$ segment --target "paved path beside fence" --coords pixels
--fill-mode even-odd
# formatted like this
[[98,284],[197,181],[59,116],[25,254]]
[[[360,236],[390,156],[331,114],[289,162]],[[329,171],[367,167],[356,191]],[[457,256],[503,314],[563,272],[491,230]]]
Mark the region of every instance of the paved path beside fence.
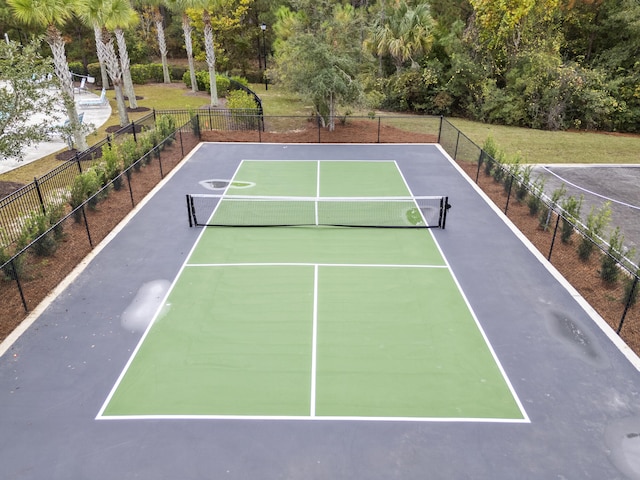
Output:
[[[9,159],[0,162],[0,174],[7,172],[39,159],[67,148],[67,144],[64,138],[56,136],[52,138],[50,142],[44,142],[33,145],[25,149],[23,160]],[[96,129],[105,124],[111,115],[112,111],[110,104],[108,102],[101,106],[83,107],[77,106],[79,114],[84,113],[83,123],[87,124],[92,124]],[[92,98],[98,99],[100,97],[92,92],[85,92],[75,95],[75,103]],[[39,113],[33,116],[37,121],[41,120],[44,114]]]

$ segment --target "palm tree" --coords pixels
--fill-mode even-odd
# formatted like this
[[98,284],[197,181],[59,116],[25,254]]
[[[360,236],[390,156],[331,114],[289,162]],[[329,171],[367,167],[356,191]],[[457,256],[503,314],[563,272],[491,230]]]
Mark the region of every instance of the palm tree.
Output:
[[123,87],[123,74],[120,60],[116,54],[112,36],[106,25],[118,22],[112,19],[121,18],[123,10],[129,15],[127,8],[132,9],[126,0],[115,0],[111,1],[99,0],[90,0],[82,3],[78,11],[80,17],[86,24],[90,24],[101,31],[96,36],[96,47],[98,54],[103,60],[115,92],[120,125],[125,126],[130,123],[124,98]]
[[118,51],[120,59],[120,63],[123,79],[125,92],[128,98],[130,108],[134,109],[138,108],[137,102],[130,71],[130,62],[123,28],[130,27],[138,23],[138,16],[128,0],[112,0],[105,26],[109,29],[113,29],[118,47]]
[[191,23],[190,17],[187,13],[187,9],[196,8],[202,4],[199,0],[168,0],[167,6],[174,12],[181,15],[182,19],[182,25],[185,42],[185,47],[188,59],[189,68],[190,72],[191,86],[193,92],[198,92],[198,87],[195,72],[195,68],[193,54],[192,33],[193,29]]
[[168,66],[167,55],[167,49],[164,28],[164,17],[161,8],[164,4],[164,0],[143,0],[144,5],[149,5],[152,9],[152,15],[156,27],[158,46],[160,52],[163,71],[163,77],[164,83],[171,83],[171,80]]
[[54,66],[54,71],[59,81],[64,106],[68,116],[74,142],[78,150],[87,150],[88,146],[84,132],[78,116],[77,110],[74,100],[72,79],[66,57],[65,42],[58,27],[71,18],[77,5],[76,0],[7,0],[17,19],[28,26],[40,27],[46,29],[45,39],[52,51]]
[[102,33],[102,44],[97,48],[102,48],[108,73],[111,79],[116,95],[116,100],[119,116],[120,126],[123,127],[130,123],[125,102],[123,90],[123,77],[120,62],[116,53],[111,34],[107,28],[103,26]]
[[414,7],[410,6],[403,0],[389,8],[383,8],[381,15],[373,25],[371,37],[366,42],[373,52],[379,56],[387,54],[391,56],[398,72],[402,69],[405,62],[410,61],[413,67],[416,63],[414,57],[427,51],[432,40],[431,32],[433,23],[428,4],[424,3],[419,4]]
[[203,11],[204,33],[206,60],[209,72],[211,97],[211,106],[218,106],[218,100],[216,80],[215,61],[215,53],[214,46],[213,31],[209,9],[209,5],[205,5]]

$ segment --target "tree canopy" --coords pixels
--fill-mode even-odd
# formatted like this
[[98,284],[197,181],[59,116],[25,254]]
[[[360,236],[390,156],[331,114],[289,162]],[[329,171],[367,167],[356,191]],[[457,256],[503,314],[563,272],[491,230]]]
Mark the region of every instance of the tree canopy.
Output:
[[[6,44],[3,40],[0,44],[0,160],[9,158],[22,159],[24,148],[38,142],[47,140],[56,130],[52,119],[60,118],[60,106],[56,97],[51,94],[56,82],[51,78],[53,70],[51,61],[39,55],[40,42],[34,41],[23,47],[12,41]],[[39,120],[34,117],[33,112],[40,112]]]
[[[633,0],[208,0],[136,0],[133,5],[140,20],[138,27],[121,25],[131,63],[147,63],[161,57],[163,65],[189,57],[189,84],[197,90],[196,70],[222,73],[244,76],[258,84],[263,78],[263,53],[267,52],[270,82],[278,82],[307,98],[330,126],[330,117],[366,99],[368,110],[382,109],[464,117],[481,121],[548,129],[577,128],[640,132],[640,2]],[[47,0],[39,11],[21,7],[35,4],[33,0],[0,0],[0,31],[24,43],[33,34],[54,34],[53,26],[61,30],[55,48],[59,51],[61,38],[65,39],[69,60],[85,69],[98,59],[92,49],[92,29],[73,19],[77,11],[75,0]],[[210,86],[214,105],[215,81]],[[22,17],[15,5],[29,14]],[[167,69],[163,66],[164,82]]]

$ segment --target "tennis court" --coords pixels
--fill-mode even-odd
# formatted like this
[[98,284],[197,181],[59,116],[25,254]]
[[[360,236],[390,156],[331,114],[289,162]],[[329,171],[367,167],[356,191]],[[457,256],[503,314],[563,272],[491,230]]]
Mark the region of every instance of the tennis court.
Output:
[[[312,479],[541,479],[557,478],[640,479],[639,361],[581,298],[436,145],[357,145],[209,144],[201,144],[120,226],[30,319],[32,323],[0,358],[0,477],[10,479],[91,480]],[[201,224],[258,223],[266,218],[271,227],[189,226]],[[445,228],[439,228],[442,196],[450,202]]]
[[[526,420],[525,414],[430,232],[426,229],[313,227],[241,228],[216,227],[205,229],[170,292],[159,319],[148,330],[100,417],[154,416],[191,416],[249,418],[282,418],[461,419]],[[414,226],[417,207],[395,161],[243,161],[226,191],[210,210],[198,214],[227,223],[241,221],[298,224],[324,222],[357,223],[366,217],[368,225],[388,224],[387,217],[395,218],[398,225]],[[234,195],[234,182],[253,185]]]

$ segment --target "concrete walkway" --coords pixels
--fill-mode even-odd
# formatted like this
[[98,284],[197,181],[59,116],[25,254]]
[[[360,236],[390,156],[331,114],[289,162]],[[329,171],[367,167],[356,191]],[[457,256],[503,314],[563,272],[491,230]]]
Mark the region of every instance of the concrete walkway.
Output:
[[[62,138],[58,137],[54,137],[49,141],[32,145],[24,150],[24,155],[23,160],[11,159],[0,161],[0,174],[7,172],[49,155],[68,148],[66,141]],[[92,92],[83,92],[79,94],[77,92],[74,97],[77,106],[78,114],[84,113],[83,123],[88,124],[92,124],[96,129],[105,124],[113,112],[109,103],[99,106],[82,106],[78,103],[90,99],[98,99],[100,96]],[[35,118],[40,121],[44,115],[36,113]]]

